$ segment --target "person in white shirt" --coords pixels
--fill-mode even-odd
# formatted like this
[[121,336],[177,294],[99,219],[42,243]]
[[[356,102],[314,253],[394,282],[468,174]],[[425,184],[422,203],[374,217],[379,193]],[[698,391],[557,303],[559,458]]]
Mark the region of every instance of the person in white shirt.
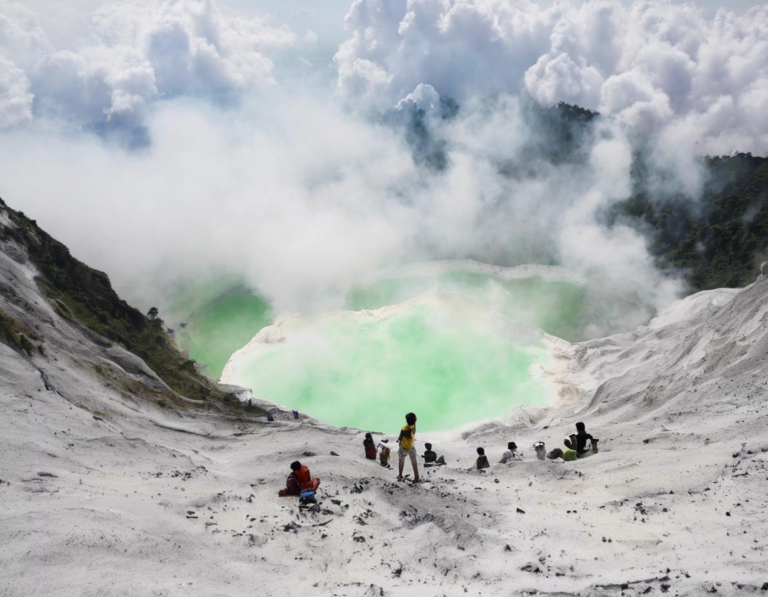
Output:
[[502,464],[506,464],[518,460],[522,460],[523,457],[522,452],[517,453],[517,446],[515,442],[509,442],[507,451],[505,451],[500,462]]

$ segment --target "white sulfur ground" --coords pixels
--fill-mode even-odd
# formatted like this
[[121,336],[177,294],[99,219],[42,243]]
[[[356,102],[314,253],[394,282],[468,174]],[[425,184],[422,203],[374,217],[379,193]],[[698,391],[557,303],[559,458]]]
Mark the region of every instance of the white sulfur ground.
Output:
[[[673,306],[648,326],[632,333],[563,348],[557,368],[546,373],[560,389],[560,405],[432,439],[449,466],[424,474],[424,484],[396,483],[395,472],[363,459],[362,433],[280,415],[275,423],[238,421],[180,400],[171,409],[144,395],[165,390],[141,362],[119,349],[101,347],[57,315],[39,296],[23,253],[7,245],[0,250],[0,309],[33,327],[45,338],[46,355],[26,359],[0,343],[0,596],[233,596],[336,595],[340,596],[679,595],[768,595],[768,282],[760,281],[745,290],[702,293]],[[555,448],[579,419],[601,440],[601,453],[573,463],[537,462],[528,446],[538,439]],[[277,498],[290,462],[299,458],[322,480],[320,513],[301,514],[294,498]],[[526,449],[526,460],[480,473],[467,470],[481,444],[495,463],[509,439]],[[418,449],[431,437],[418,435]]]

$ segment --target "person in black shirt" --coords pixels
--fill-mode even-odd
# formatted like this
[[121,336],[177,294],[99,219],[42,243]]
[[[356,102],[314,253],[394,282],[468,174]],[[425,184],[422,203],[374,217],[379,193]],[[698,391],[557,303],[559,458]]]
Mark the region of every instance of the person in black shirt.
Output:
[[432,443],[425,443],[425,451],[423,457],[425,462],[425,466],[434,466],[437,460],[437,456],[436,452],[432,451]]
[[582,421],[576,424],[577,433],[570,436],[570,442],[566,441],[565,443],[567,447],[573,449],[580,455],[584,454],[590,451],[597,452],[597,444],[598,440],[586,432],[585,425]]

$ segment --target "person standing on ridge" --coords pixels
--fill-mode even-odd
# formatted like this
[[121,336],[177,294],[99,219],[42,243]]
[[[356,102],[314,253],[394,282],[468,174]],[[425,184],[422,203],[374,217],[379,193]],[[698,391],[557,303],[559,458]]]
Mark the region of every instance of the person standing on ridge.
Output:
[[414,413],[409,413],[405,416],[407,425],[402,428],[398,438],[399,448],[398,452],[399,456],[399,468],[398,481],[403,481],[403,471],[406,457],[410,458],[414,474],[414,482],[419,482],[420,480],[417,464],[417,456],[415,448],[415,444],[416,424],[417,418]]

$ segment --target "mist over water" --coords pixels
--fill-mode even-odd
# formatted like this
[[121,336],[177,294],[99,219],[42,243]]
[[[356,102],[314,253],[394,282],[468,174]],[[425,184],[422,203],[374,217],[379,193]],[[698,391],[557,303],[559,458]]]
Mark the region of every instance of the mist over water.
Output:
[[422,430],[446,430],[483,419],[505,416],[513,404],[538,404],[549,398],[548,387],[530,377],[529,367],[535,362],[546,361],[548,351],[536,333],[505,330],[498,325],[504,318],[494,318],[472,306],[451,304],[438,301],[402,306],[374,320],[346,312],[318,320],[286,321],[282,327],[287,339],[281,343],[260,347],[233,358],[235,371],[226,379],[251,387],[256,395],[300,410],[331,424],[383,431],[398,429],[405,413],[411,410],[420,414]]
[[[487,419],[505,418],[516,405],[544,405],[553,397],[553,388],[536,373],[550,362],[556,343],[543,332],[571,341],[586,340],[613,320],[613,332],[627,331],[638,325],[639,306],[599,299],[587,286],[558,268],[492,268],[473,262],[441,262],[400,268],[373,276],[350,291],[343,310],[321,314],[291,314],[277,317],[277,326],[256,335],[262,320],[252,322],[253,341],[232,356],[222,380],[251,388],[256,396],[301,411],[332,424],[374,430],[396,429],[405,412],[413,410],[422,415],[421,430],[445,430]],[[245,320],[248,314],[265,312],[240,292],[227,296],[198,312],[190,325],[190,338],[225,314],[228,321]],[[199,344],[189,345],[192,358],[213,356],[219,364],[236,337],[243,338],[246,330],[232,328],[228,343],[219,335],[221,353]]]

